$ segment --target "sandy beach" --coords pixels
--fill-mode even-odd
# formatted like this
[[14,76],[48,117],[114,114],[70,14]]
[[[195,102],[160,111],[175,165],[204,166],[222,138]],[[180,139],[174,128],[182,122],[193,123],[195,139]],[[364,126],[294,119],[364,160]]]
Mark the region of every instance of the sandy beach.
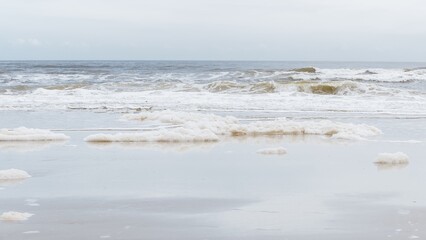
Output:
[[[0,125],[7,128],[20,126],[49,129],[68,135],[70,140],[49,142],[0,142],[1,169],[18,168],[30,173],[31,178],[12,181],[0,181],[0,212],[13,211],[34,214],[25,221],[0,221],[0,239],[168,239],[229,239],[412,239],[425,236],[426,193],[421,189],[423,184],[426,131],[423,118],[358,118],[342,117],[336,121],[368,124],[378,128],[384,133],[364,140],[345,140],[316,135],[241,136],[221,137],[220,141],[195,143],[191,142],[164,143],[160,142],[123,142],[97,143],[85,142],[84,138],[92,134],[121,132],[105,129],[132,129],[155,126],[135,121],[122,121],[122,113],[62,112],[33,112],[8,111],[0,113]],[[374,164],[379,152],[405,152],[409,157],[409,164]],[[259,154],[257,150],[284,147],[287,154]]]

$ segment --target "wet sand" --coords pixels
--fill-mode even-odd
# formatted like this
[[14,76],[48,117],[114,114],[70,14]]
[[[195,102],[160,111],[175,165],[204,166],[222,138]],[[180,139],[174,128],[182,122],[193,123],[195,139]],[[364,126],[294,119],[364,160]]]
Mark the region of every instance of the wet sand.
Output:
[[[256,201],[240,199],[166,198],[116,200],[94,199],[54,199],[40,200],[43,204],[36,208],[37,214],[25,223],[12,223],[2,224],[1,235],[3,239],[96,239],[100,238],[121,239],[170,239],[172,235],[174,239],[233,239],[237,238],[250,239],[317,239],[409,239],[426,235],[424,227],[426,223],[426,207],[404,207],[396,205],[388,205],[379,203],[383,196],[377,195],[368,197],[352,196],[339,196],[334,200],[325,202],[328,206],[325,212],[311,212],[303,210],[304,200],[299,198],[298,207],[299,211],[297,215],[273,211],[270,207],[268,210],[256,209],[250,206],[257,205]],[[319,219],[332,214],[327,221],[322,222],[320,227],[309,224],[314,219]],[[291,221],[291,224],[271,225],[265,224],[273,218],[281,219],[283,223]],[[225,217],[230,219],[223,221],[219,221]],[[283,200],[282,204],[289,203]]]
[[[340,141],[326,139],[320,136],[250,137],[229,138],[215,143],[191,144],[132,143],[92,144],[83,141],[84,137],[97,131],[72,131],[64,132],[72,138],[64,142],[31,144],[13,143],[0,143],[0,169],[18,168],[27,171],[33,177],[20,181],[0,181],[0,213],[11,211],[34,213],[28,220],[21,222],[0,221],[0,239],[32,239],[36,240],[77,239],[280,239],[412,239],[426,237],[426,192],[423,185],[426,166],[426,125],[424,119],[401,119],[375,118],[371,119],[343,119],[349,122],[359,122],[371,124],[383,130],[384,135],[365,141]],[[117,121],[119,114],[71,113],[51,113],[40,118],[41,113],[25,113],[1,112],[0,123],[2,127],[15,127],[23,125],[27,127],[72,129],[102,127],[136,127],[137,123]],[[409,165],[384,168],[373,163],[379,153],[401,151],[410,156]],[[257,150],[272,147],[284,147],[288,153],[281,155],[258,155]],[[19,117],[25,114],[34,117],[25,119]],[[406,140],[417,140],[421,143],[402,142]]]

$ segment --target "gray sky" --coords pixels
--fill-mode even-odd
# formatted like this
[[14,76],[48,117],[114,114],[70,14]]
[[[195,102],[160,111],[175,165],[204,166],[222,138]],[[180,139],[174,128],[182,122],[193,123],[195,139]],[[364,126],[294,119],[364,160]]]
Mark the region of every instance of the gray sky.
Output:
[[106,59],[221,60],[305,60],[426,61],[426,1],[420,0],[168,0],[0,0],[0,59],[8,60],[19,59]]

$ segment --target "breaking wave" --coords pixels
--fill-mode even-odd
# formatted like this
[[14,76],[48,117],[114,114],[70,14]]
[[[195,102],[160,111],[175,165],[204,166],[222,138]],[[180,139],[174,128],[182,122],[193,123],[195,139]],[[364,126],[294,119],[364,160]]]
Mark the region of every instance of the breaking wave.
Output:
[[249,83],[242,83],[227,81],[218,81],[209,84],[202,88],[214,93],[245,93],[249,94],[276,93],[282,92],[293,93],[304,93],[326,95],[360,95],[365,94],[376,95],[374,94],[389,95],[396,94],[401,92],[401,90],[383,87],[372,84],[358,82],[345,80],[346,81],[323,81],[302,80],[298,81],[283,81],[277,82],[273,81]]
[[325,68],[307,65],[279,63],[256,64],[248,63],[196,63],[178,62],[174,63],[104,62],[54,62],[44,63],[30,62],[17,64],[13,63],[0,64],[0,110],[73,110],[106,111],[124,111],[148,108],[186,110],[248,111],[319,112],[350,112],[398,114],[426,114],[426,68]]
[[294,72],[305,73],[316,73],[317,71],[317,69],[313,67],[305,67],[301,68],[298,68],[290,70]]

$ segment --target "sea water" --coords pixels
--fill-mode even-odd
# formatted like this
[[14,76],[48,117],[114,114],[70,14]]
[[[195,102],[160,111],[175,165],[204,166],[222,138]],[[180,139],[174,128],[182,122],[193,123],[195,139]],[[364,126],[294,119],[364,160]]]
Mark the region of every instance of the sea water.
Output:
[[426,116],[426,63],[360,63],[352,62],[344,63],[322,62],[223,62],[201,61],[191,62],[177,61],[171,62],[163,61],[15,61],[13,62],[0,62],[0,110],[63,110],[122,111],[148,109],[159,110],[171,109],[188,111],[243,112],[250,115],[255,113],[294,114],[299,116],[303,114],[323,116],[332,114],[371,115],[407,117]]

